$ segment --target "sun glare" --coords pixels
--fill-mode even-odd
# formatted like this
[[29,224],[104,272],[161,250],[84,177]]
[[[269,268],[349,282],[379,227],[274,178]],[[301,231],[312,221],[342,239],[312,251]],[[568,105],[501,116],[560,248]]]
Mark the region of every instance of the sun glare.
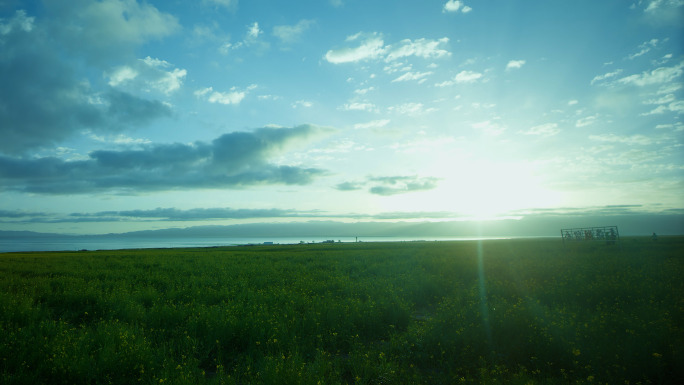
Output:
[[516,210],[545,207],[554,204],[558,199],[557,194],[543,187],[539,179],[533,175],[531,168],[527,165],[522,163],[504,163],[488,161],[480,161],[471,164],[469,168],[444,176],[444,181],[439,192],[439,200],[438,205],[444,210],[452,211],[473,219],[492,219],[513,214]]

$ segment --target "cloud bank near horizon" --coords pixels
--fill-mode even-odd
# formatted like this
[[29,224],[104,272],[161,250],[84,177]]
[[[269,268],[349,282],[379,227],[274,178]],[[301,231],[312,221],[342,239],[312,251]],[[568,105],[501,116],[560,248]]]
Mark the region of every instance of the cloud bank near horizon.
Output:
[[114,211],[60,213],[39,211],[13,210],[0,210],[0,223],[68,223],[152,221],[157,222],[197,222],[209,220],[229,221],[238,220],[284,220],[298,222],[310,220],[355,221],[457,221],[477,222],[481,221],[518,220],[526,218],[561,218],[566,217],[579,218],[583,217],[592,218],[601,217],[608,221],[614,218],[629,216],[674,216],[684,218],[684,209],[671,209],[638,205],[615,205],[609,206],[582,208],[542,208],[513,211],[497,217],[487,218],[475,218],[464,216],[456,212],[444,211],[416,212],[383,212],[371,214],[365,213],[338,213],[322,210],[306,210],[271,208],[263,209],[250,209],[223,207],[180,209],[171,207],[163,208]]

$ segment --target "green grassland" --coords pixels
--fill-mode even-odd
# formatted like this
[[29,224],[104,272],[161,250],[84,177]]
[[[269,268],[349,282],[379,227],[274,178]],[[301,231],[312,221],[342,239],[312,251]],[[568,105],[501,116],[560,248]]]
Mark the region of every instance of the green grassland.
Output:
[[187,249],[122,250],[116,251],[0,254],[0,383],[5,384],[397,384],[682,384],[684,378],[684,237],[663,237],[656,242],[646,238],[624,238],[620,246],[597,243],[565,245],[556,239],[446,242],[366,243]]

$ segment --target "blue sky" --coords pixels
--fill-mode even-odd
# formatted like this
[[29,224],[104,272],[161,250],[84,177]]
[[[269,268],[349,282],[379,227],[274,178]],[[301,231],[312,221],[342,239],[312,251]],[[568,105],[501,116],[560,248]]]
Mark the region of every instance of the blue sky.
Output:
[[255,0],[151,1],[120,0],[30,1],[0,1],[0,229],[71,233],[101,233],[195,225],[322,220],[351,221],[431,221],[514,218],[567,213],[592,215],[681,214],[684,209],[684,90],[684,0],[616,1],[374,1],[277,1]]

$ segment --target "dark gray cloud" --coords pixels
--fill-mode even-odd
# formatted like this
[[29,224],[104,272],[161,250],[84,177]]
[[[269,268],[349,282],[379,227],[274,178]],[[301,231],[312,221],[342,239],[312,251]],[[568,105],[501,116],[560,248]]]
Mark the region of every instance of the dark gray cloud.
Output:
[[336,189],[340,191],[352,191],[359,190],[363,188],[363,184],[354,182],[344,182],[335,186]]
[[[381,223],[372,221],[393,222],[406,225],[417,219],[425,221],[434,220],[441,223],[457,220],[454,224],[475,223],[456,213],[447,211],[409,212],[387,212],[372,214],[360,213],[334,213],[318,210],[304,211],[300,210],[271,208],[259,209],[238,209],[226,207],[217,208],[196,208],[192,209],[160,208],[145,210],[102,211],[91,213],[78,212],[69,214],[19,210],[0,210],[0,223],[75,223],[140,222],[146,221],[159,222],[200,222],[210,220],[261,219],[284,218],[296,220],[353,220],[357,223]],[[521,235],[548,234],[555,235],[561,227],[610,225],[626,226],[627,231],[636,226],[644,226],[660,233],[671,233],[667,228],[684,228],[684,210],[634,205],[604,206],[579,208],[551,209],[537,209],[527,210],[525,214],[511,213],[502,218],[490,222],[489,227],[501,225],[502,232],[491,235],[502,235],[517,231]],[[457,232],[449,235],[464,234]],[[646,224],[645,219],[651,220]]]
[[420,191],[435,189],[440,178],[430,177],[406,176],[384,176],[382,177],[368,177],[365,181],[345,182],[336,185],[335,188],[340,191],[349,191],[360,190],[366,186],[370,186],[368,190],[370,193],[383,196],[387,196]]
[[150,219],[168,221],[194,221],[224,219],[240,219],[298,217],[315,217],[320,216],[319,212],[311,211],[301,212],[303,211],[276,209],[275,208],[267,209],[245,209],[223,208],[199,208],[184,210],[173,208],[158,208],[150,210],[104,211],[91,214],[85,213],[73,213],[68,216],[79,219],[88,218],[112,218],[121,217],[133,220],[138,219]]
[[453,219],[459,216],[452,212],[388,212],[375,214],[343,213],[335,213],[319,210],[304,210],[269,208],[261,209],[239,209],[226,207],[179,209],[170,207],[145,210],[133,210],[103,211],[91,213],[77,212],[69,214],[19,210],[0,210],[0,223],[69,223],[102,222],[173,221],[193,221],[247,219],[285,218],[294,219],[312,219],[329,218],[363,220],[402,220],[425,219]]
[[393,176],[391,177],[375,177],[369,178],[369,182],[377,184],[369,189],[369,191],[374,194],[386,196],[406,193],[418,191],[430,190],[436,188],[439,178],[429,177],[405,176]]
[[680,212],[669,210],[665,210],[661,207],[655,206],[633,205],[605,205],[607,206],[587,207],[573,207],[551,208],[536,208],[521,210],[517,210],[510,213],[511,215],[532,216],[546,215],[549,216],[583,216],[581,215],[592,216],[602,215],[604,216],[627,215],[647,213],[674,214],[682,214]]
[[393,221],[412,220],[418,219],[427,220],[431,220],[456,219],[464,217],[454,212],[446,211],[417,211],[415,212],[387,212],[370,215],[366,218],[377,220],[389,220]]
[[139,126],[144,125],[158,118],[171,115],[171,109],[165,104],[157,100],[151,100],[140,98],[128,93],[110,89],[103,95],[106,108],[102,109],[101,114],[106,122],[98,128],[106,128],[118,130],[131,126]]
[[121,0],[95,1],[91,0],[45,0],[44,4],[45,16],[45,27],[60,44],[62,48],[94,65],[99,65],[107,61],[133,57],[136,48],[147,42],[163,38],[179,31],[181,27],[176,17],[162,12],[152,5],[144,2]]
[[48,217],[51,215],[49,213],[32,211],[16,210],[0,210],[0,220],[13,219],[39,218]]
[[196,208],[192,209],[160,208],[145,210],[135,210],[103,211],[91,213],[78,212],[68,214],[18,210],[0,210],[0,223],[75,223],[138,222],[148,221],[155,222],[193,222],[242,219],[262,219],[283,218],[296,220],[307,219],[322,219],[365,220],[397,221],[421,219],[452,219],[460,217],[452,212],[388,212],[375,214],[343,213],[332,213],[320,210],[301,210],[272,208],[258,209],[238,209],[225,207],[217,208]]
[[329,131],[315,126],[303,125],[292,128],[263,128],[250,132],[235,132],[223,135],[210,143],[198,142],[191,144],[164,144],[148,145],[136,150],[101,150],[90,153],[88,160],[67,161],[53,157],[36,158],[0,156],[0,189],[49,194],[84,193],[103,191],[131,193],[175,189],[238,188],[256,185],[272,184],[302,185],[311,183],[314,178],[327,174],[324,170],[268,163],[270,158],[295,142],[308,140]]
[[248,219],[271,218],[326,218],[359,219],[396,220],[417,219],[452,219],[458,217],[452,212],[390,212],[375,214],[357,214],[353,213],[343,214],[335,214],[319,210],[305,211],[289,209],[245,209],[223,208],[199,208],[183,210],[174,208],[155,208],[157,209],[145,210],[105,211],[94,213],[75,213],[69,214],[70,218],[84,219],[95,218],[125,218],[129,220],[152,219],[166,221],[196,221],[224,219]]
[[[70,24],[69,18],[38,22],[23,11],[17,11],[10,19],[0,19],[0,93],[0,152],[15,155],[25,153],[29,150],[53,145],[84,129],[99,132],[118,131],[145,124],[151,121],[171,114],[170,108],[160,101],[141,98],[128,93],[115,90],[107,85],[95,84],[76,73],[101,72],[99,68],[88,65],[88,47],[95,45],[83,40],[94,37],[79,30],[79,25]],[[61,39],[56,26],[61,30],[79,31],[79,37],[72,40]],[[81,50],[68,58],[64,54],[65,42]],[[109,50],[108,40],[102,37],[97,46]],[[51,2],[47,8],[55,7],[57,3],[71,4],[71,10],[76,2]],[[129,45],[141,44],[130,37]],[[116,36],[117,31],[110,31],[112,36]],[[122,32],[131,33],[128,28]]]

